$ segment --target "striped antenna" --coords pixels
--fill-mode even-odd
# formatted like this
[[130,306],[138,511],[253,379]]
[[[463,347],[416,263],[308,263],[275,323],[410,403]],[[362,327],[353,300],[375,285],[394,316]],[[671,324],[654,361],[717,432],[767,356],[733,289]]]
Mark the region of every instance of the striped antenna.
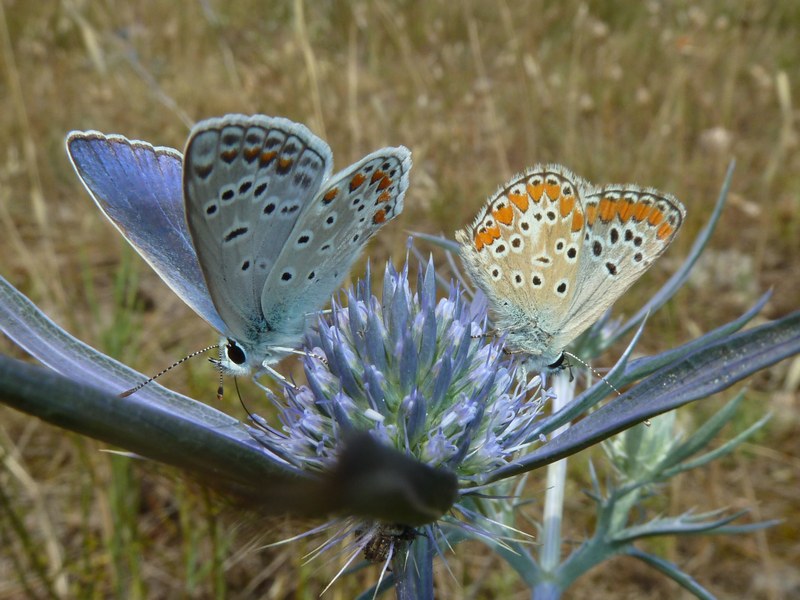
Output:
[[615,392],[619,396],[621,396],[621,392],[612,384],[596,370],[592,367],[589,364],[570,352],[564,351],[564,355],[568,356],[571,360],[572,358],[584,366],[589,370],[596,376],[601,380],[605,382],[607,386]]
[[197,351],[193,352],[169,366],[150,378],[134,387],[119,394],[119,397],[128,397],[150,383],[187,360],[194,357],[216,348],[220,348],[218,344],[216,344]]
[[[565,351],[564,354],[573,359],[574,359],[583,365],[593,373],[615,392],[619,396],[621,396],[621,392],[612,384],[604,377],[587,363],[579,358],[575,355],[571,353]],[[651,423],[650,419],[647,419],[643,422],[645,426],[650,427]]]

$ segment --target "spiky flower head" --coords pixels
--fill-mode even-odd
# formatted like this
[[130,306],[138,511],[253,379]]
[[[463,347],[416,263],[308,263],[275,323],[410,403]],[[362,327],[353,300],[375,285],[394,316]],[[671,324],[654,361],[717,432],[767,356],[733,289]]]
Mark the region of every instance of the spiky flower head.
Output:
[[[481,475],[507,462],[530,438],[529,431],[540,410],[540,402],[529,398],[530,385],[516,377],[513,359],[503,351],[502,341],[485,336],[486,304],[484,297],[469,299],[457,285],[450,286],[447,297],[437,300],[437,282],[432,260],[418,270],[415,290],[409,282],[408,264],[400,271],[386,265],[381,300],[372,295],[370,273],[347,294],[347,306],[334,302],[330,314],[320,317],[317,329],[307,338],[306,385],[296,389],[286,388],[284,401],[277,403],[281,427],[273,427],[259,417],[253,434],[275,458],[299,470],[325,471],[334,464],[347,431],[368,431],[376,440],[426,464],[455,473],[462,489],[473,488]],[[366,531],[382,525],[361,523],[357,531]],[[366,547],[375,539],[362,535]]]

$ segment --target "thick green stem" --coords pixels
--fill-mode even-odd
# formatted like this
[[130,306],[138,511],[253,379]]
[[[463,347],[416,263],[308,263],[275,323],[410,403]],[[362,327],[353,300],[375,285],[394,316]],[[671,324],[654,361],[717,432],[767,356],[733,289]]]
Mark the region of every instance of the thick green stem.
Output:
[[397,600],[434,600],[433,585],[433,566],[434,548],[428,536],[424,534],[418,536],[409,547],[407,552],[397,551],[392,559],[392,568],[395,579],[395,590]]

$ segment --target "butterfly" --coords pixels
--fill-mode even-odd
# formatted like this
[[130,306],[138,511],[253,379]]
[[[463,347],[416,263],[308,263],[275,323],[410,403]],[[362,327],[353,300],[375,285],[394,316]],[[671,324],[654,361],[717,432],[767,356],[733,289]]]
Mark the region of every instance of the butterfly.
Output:
[[565,347],[587,329],[639,278],[673,241],[685,217],[685,208],[676,198],[653,189],[628,184],[596,186],[575,175],[562,165],[537,165],[503,185],[488,201],[471,225],[455,233],[462,261],[473,282],[486,294],[495,317],[496,330],[506,335],[506,347],[510,352],[527,354],[526,367],[541,372],[563,367]]
[[303,335],[308,314],[320,310],[341,282],[369,239],[402,210],[411,167],[411,152],[403,146],[380,149],[331,177],[333,158],[329,146],[303,125],[281,117],[230,115],[198,122],[191,131],[184,152],[94,131],[72,131],[66,139],[67,150],[75,170],[99,208],[175,293],[221,334],[219,366],[232,375],[259,374],[292,350]]

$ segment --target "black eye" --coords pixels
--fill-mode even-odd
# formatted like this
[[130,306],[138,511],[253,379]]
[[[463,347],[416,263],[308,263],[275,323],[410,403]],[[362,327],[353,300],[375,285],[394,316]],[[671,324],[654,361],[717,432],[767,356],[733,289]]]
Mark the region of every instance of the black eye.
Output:
[[565,354],[562,352],[558,359],[552,363],[548,365],[548,369],[560,370],[566,367],[565,362]]
[[237,342],[229,339],[226,348],[226,352],[229,359],[235,364],[240,365],[246,363],[246,356],[244,350],[239,346]]

